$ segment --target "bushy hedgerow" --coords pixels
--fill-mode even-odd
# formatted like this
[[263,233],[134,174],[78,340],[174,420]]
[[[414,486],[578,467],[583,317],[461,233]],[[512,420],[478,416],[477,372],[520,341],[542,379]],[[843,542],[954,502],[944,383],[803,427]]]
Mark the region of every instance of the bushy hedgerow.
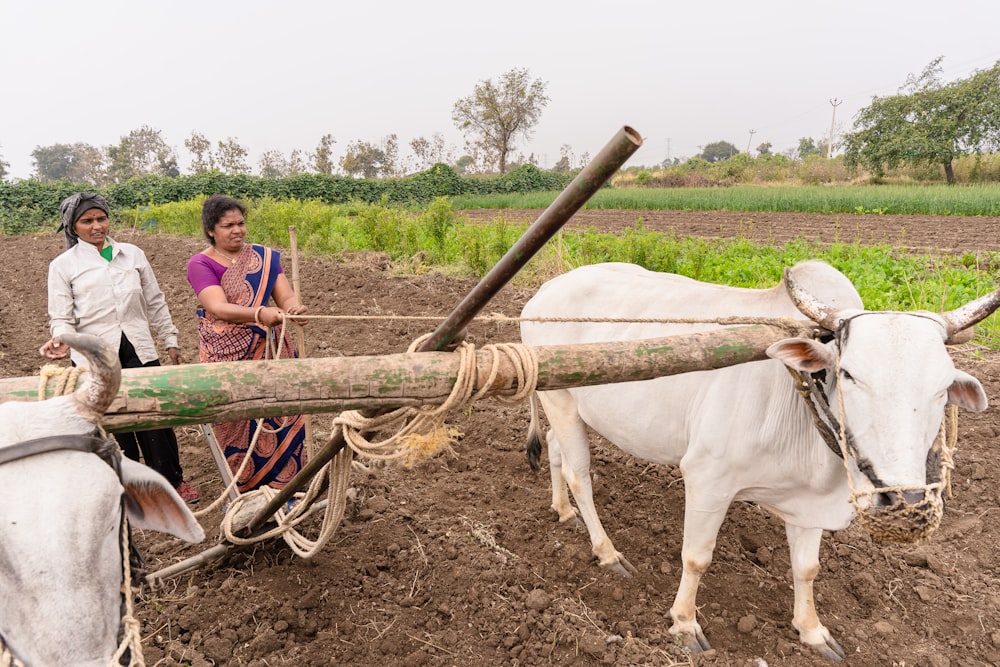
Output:
[[114,210],[124,211],[144,206],[191,200],[204,195],[224,193],[241,199],[316,200],[332,204],[352,202],[383,203],[394,205],[423,205],[437,197],[467,194],[521,193],[543,190],[560,190],[568,184],[573,176],[542,171],[531,165],[524,165],[500,176],[459,176],[451,166],[439,163],[427,170],[407,177],[383,179],[362,179],[345,176],[306,173],[284,178],[269,178],[213,172],[175,177],[145,176],[103,188],[96,188],[86,183],[22,181],[12,183],[0,182],[0,233],[15,233],[29,231],[57,221],[59,204],[66,196],[79,191],[95,191],[105,196]]

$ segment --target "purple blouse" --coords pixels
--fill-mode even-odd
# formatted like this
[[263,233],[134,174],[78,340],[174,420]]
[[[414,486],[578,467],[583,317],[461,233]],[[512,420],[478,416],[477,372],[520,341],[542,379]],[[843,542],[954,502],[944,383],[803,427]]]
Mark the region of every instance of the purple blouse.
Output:
[[[221,278],[229,267],[222,264],[203,253],[197,253],[190,258],[187,267],[187,278],[196,295],[208,286],[221,286]],[[278,272],[283,274],[283,270],[279,265]]]

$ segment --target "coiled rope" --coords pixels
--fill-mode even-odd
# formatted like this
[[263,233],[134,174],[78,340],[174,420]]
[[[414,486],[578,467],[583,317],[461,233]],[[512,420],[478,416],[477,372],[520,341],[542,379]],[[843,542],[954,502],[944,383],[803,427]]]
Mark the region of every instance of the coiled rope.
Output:
[[[237,505],[256,503],[255,496],[269,502],[279,491],[270,487],[263,487],[239,496],[226,513],[221,528],[226,540],[238,545],[246,545],[280,536],[298,556],[308,559],[318,553],[333,536],[344,515],[353,453],[375,460],[403,460],[404,465],[411,467],[432,457],[443,450],[451,450],[451,445],[464,434],[445,423],[448,412],[461,409],[486,395],[506,359],[515,369],[518,386],[507,395],[497,395],[498,400],[514,404],[526,400],[537,387],[538,361],[534,348],[519,344],[496,344],[483,347],[490,355],[491,362],[486,381],[477,392],[475,388],[478,373],[476,347],[464,341],[454,351],[460,356],[456,381],[449,396],[438,406],[405,407],[370,417],[359,411],[343,412],[333,419],[333,435],[340,431],[347,445],[311,479],[306,491],[288,508],[279,508],[273,517],[276,523],[275,527],[246,538],[237,535]],[[317,538],[307,538],[297,528],[310,514],[310,510],[326,486],[326,505]],[[393,428],[393,435],[374,442],[366,434],[382,432]],[[415,352],[430,333],[417,339],[410,346],[407,352]],[[243,467],[233,477],[238,480]],[[213,507],[228,493],[227,489]]]

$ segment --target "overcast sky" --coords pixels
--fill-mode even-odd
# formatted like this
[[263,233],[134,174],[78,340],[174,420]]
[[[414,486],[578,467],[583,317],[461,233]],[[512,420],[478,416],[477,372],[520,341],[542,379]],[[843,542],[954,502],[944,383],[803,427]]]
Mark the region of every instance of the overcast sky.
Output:
[[0,60],[4,93],[0,102],[0,153],[14,177],[27,178],[33,170],[31,152],[38,146],[80,142],[105,147],[145,124],[161,131],[187,171],[190,157],[183,142],[196,130],[213,142],[234,138],[250,150],[248,161],[256,174],[258,156],[268,150],[313,152],[323,134],[333,134],[337,159],[352,140],[375,143],[395,132],[404,156],[412,139],[441,133],[460,155],[464,139],[450,118],[455,101],[472,93],[476,83],[519,67],[545,82],[550,100],[530,140],[517,148],[551,167],[567,143],[577,156],[597,153],[623,124],[633,126],[646,140],[628,165],[655,165],[669,157],[689,158],[708,142],[730,141],[743,151],[769,141],[777,153],[796,147],[800,137],[822,138],[830,129],[835,99],[837,131],[851,130],[854,114],[876,95],[894,95],[910,73],[919,73],[934,57],[943,56],[944,79],[950,82],[1000,61],[999,0],[847,0],[815,3],[809,0],[606,1],[510,0],[486,3],[473,0],[277,0],[172,0],[153,3],[140,0],[3,0],[0,4]]

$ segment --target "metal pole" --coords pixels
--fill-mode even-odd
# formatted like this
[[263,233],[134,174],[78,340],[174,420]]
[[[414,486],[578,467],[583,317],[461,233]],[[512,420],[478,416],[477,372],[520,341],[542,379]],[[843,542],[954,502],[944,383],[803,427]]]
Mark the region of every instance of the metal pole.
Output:
[[[477,285],[421,346],[418,351],[439,351],[446,348],[500,290],[530,259],[586,202],[627,160],[642,145],[641,135],[629,126],[624,126],[539,217],[497,264]],[[248,535],[258,528],[331,460],[335,457],[346,444],[339,430],[331,439],[293,478],[250,523],[243,533]]]
[[839,100],[836,98],[832,98],[830,102],[832,106],[832,113],[830,134],[828,138],[828,146],[827,159],[832,158],[832,152],[833,140],[835,129],[835,120],[836,108],[841,104],[843,100]]

